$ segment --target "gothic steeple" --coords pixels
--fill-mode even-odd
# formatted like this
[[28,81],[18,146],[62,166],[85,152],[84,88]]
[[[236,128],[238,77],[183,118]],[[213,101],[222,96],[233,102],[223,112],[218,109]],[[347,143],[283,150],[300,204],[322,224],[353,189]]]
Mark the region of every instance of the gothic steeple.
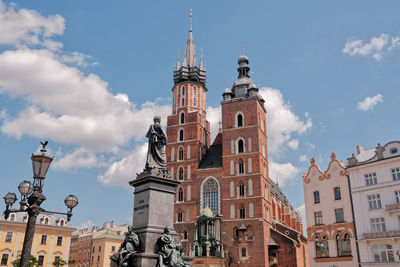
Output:
[[206,79],[206,73],[205,68],[203,69],[202,59],[200,65],[201,66],[197,66],[196,61],[196,56],[195,45],[193,40],[192,23],[192,13],[190,13],[189,16],[190,17],[189,32],[188,38],[185,50],[185,54],[183,58],[182,67],[179,63],[179,57],[176,67],[174,71],[173,79],[175,84],[188,81],[197,82],[201,83],[201,84],[205,85]]

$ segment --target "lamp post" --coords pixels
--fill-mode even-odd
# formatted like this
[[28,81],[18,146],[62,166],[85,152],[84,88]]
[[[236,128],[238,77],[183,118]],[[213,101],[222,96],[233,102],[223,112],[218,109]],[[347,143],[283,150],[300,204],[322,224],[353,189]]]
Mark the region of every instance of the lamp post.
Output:
[[72,214],[72,209],[77,206],[78,200],[74,195],[70,195],[65,198],[64,202],[68,209],[67,213],[51,211],[47,211],[40,207],[42,203],[46,198],[41,191],[44,184],[44,180],[49,167],[54,157],[50,155],[45,148],[48,143],[46,140],[44,143],[40,142],[42,144],[42,148],[39,153],[33,154],[31,157],[33,169],[33,184],[29,181],[24,181],[19,184],[18,189],[21,195],[20,208],[18,209],[11,209],[12,205],[16,202],[17,198],[16,194],[11,192],[7,193],[3,198],[6,205],[6,209],[4,212],[5,219],[7,220],[11,212],[28,212],[28,219],[26,227],[24,240],[20,263],[20,267],[25,267],[29,266],[32,244],[34,236],[37,217],[41,213],[67,215],[67,221],[70,221]]

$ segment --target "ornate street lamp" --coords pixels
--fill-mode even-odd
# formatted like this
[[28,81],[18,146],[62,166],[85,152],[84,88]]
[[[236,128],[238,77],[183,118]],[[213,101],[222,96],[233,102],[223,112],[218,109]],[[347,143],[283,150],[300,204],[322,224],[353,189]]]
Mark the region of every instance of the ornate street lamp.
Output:
[[11,192],[7,193],[3,198],[6,205],[6,209],[4,212],[5,219],[7,220],[11,212],[28,212],[28,218],[22,252],[21,256],[20,267],[25,267],[29,266],[30,257],[37,217],[41,213],[67,215],[67,221],[70,221],[72,214],[72,209],[78,205],[78,199],[74,195],[70,195],[65,198],[64,202],[68,209],[67,213],[51,211],[47,211],[40,207],[41,203],[47,199],[42,193],[42,188],[44,184],[44,180],[49,167],[54,157],[50,155],[45,148],[48,143],[46,140],[44,143],[40,142],[42,144],[42,148],[39,153],[33,154],[31,157],[33,169],[33,184],[29,181],[24,181],[19,184],[18,189],[21,195],[20,209],[11,209],[12,205],[16,202],[17,198],[16,194]]

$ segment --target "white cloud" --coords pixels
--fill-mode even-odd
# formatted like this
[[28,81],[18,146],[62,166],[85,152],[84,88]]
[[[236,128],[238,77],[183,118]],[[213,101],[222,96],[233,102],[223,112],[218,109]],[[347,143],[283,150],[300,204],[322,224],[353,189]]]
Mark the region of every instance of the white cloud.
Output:
[[296,178],[300,171],[300,169],[296,167],[291,163],[277,163],[271,160],[270,161],[269,168],[270,178],[275,181],[277,180],[280,186],[285,186],[288,182],[292,181]]
[[380,94],[378,94],[372,97],[367,97],[362,101],[360,101],[357,105],[357,109],[364,111],[372,110],[378,103],[383,102],[383,96]]
[[291,140],[287,143],[288,147],[289,147],[294,150],[297,150],[299,145],[299,140],[297,139],[293,139]]
[[[83,53],[77,52],[73,52],[71,53],[64,53],[61,57],[61,61],[64,63],[72,65],[75,65],[79,67],[85,67],[89,65],[88,61],[92,59],[92,57]],[[97,63],[92,63],[92,65],[96,64]]]
[[147,142],[137,146],[134,150],[130,152],[121,159],[112,163],[107,169],[103,175],[98,176],[98,180],[102,183],[106,185],[117,185],[122,186],[129,187],[128,182],[136,178],[136,173],[142,172],[145,165],[147,152]]
[[111,151],[115,152],[131,138],[142,139],[148,126],[152,121],[152,117],[157,114],[163,115],[163,124],[170,109],[169,105],[162,105],[152,102],[147,102],[138,108],[130,102],[128,96],[119,94],[115,95],[110,93],[107,87],[107,83],[94,74],[85,75],[77,69],[63,64],[50,51],[23,49],[25,50],[7,51],[0,54],[0,93],[7,93],[15,97],[24,97],[30,106],[15,118],[4,120],[1,129],[6,134],[19,138],[23,135],[28,135],[40,138],[48,138],[63,143],[78,145],[95,152]]
[[265,101],[265,106],[267,110],[267,127],[269,152],[273,154],[279,154],[280,151],[285,145],[292,149],[297,150],[299,142],[297,139],[291,139],[293,134],[303,134],[312,127],[312,122],[308,113],[306,116],[307,120],[305,121],[301,120],[291,109],[290,105],[284,101],[282,93],[279,90],[271,88],[261,88],[260,93]]
[[210,142],[212,143],[218,133],[220,125],[222,115],[221,114],[221,110],[220,106],[218,107],[207,106],[207,119],[210,123],[210,129],[211,135]]
[[16,11],[11,4],[7,6],[0,0],[0,44],[17,45],[37,45],[41,44],[53,36],[63,34],[65,28],[64,19],[62,16],[58,15],[44,17],[34,10],[21,9]]
[[105,164],[103,157],[97,155],[93,152],[86,149],[82,147],[78,147],[75,151],[64,156],[60,153],[57,155],[56,153],[55,161],[52,166],[56,169],[61,169],[66,170],[84,168],[91,168],[96,167],[105,166],[106,162]]
[[79,225],[80,226],[78,226],[74,228],[81,229],[90,228],[94,226],[95,226],[93,222],[90,220],[88,220],[84,222]]
[[306,162],[308,158],[307,155],[304,154],[299,156],[299,161],[302,162]]
[[369,43],[365,42],[361,40],[350,40],[345,43],[345,47],[342,50],[343,53],[352,56],[356,55],[363,56],[372,57],[378,61],[383,60],[383,54],[391,51],[396,48],[400,48],[400,37],[396,36],[391,37],[386,34],[382,34],[378,37],[372,37]]

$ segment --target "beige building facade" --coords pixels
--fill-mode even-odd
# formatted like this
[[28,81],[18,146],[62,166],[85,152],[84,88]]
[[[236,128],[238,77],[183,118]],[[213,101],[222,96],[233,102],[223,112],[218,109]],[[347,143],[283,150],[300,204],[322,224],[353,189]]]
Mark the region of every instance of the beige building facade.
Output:
[[[75,229],[67,226],[67,220],[63,217],[58,218],[52,215],[40,214],[37,219],[31,254],[37,258],[39,262],[39,266],[51,267],[55,259],[62,259],[66,260],[69,258],[69,254],[71,235]],[[6,221],[2,215],[0,218],[0,266],[12,266],[12,262],[19,258],[22,252],[22,248],[24,240],[26,225],[28,218],[26,213],[11,213],[8,219]]]
[[110,256],[116,252],[125,239],[125,234],[128,230],[128,225],[117,226],[113,221],[104,223],[102,227],[93,226],[88,228],[80,229],[72,234],[72,238],[69,261],[69,266],[74,267],[108,267],[111,265]]
[[348,179],[346,175],[346,170],[342,163],[336,159],[335,153],[332,153],[330,162],[326,171],[324,173],[316,163],[313,157],[307,174],[303,176],[304,195],[307,226],[309,258],[310,267],[328,267],[337,266],[344,267],[357,266],[358,262],[356,243],[355,238],[356,238],[354,226]]

